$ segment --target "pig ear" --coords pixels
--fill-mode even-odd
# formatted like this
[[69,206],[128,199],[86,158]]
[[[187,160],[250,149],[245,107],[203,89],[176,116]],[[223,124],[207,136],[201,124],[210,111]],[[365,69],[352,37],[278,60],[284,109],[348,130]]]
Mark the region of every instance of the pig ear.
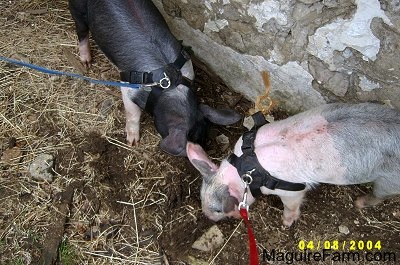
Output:
[[187,142],[186,149],[186,153],[190,161],[195,168],[200,172],[202,176],[210,176],[214,174],[218,170],[218,166],[211,161],[201,146],[190,142]]
[[212,122],[216,124],[223,125],[228,125],[233,124],[241,120],[242,116],[242,115],[233,110],[228,109],[218,110],[204,104],[200,104],[200,109],[206,118]]
[[172,155],[179,156],[185,156],[185,148],[187,139],[186,135],[184,131],[179,129],[172,129],[171,131],[170,129],[168,136],[161,140],[160,147],[162,150]]

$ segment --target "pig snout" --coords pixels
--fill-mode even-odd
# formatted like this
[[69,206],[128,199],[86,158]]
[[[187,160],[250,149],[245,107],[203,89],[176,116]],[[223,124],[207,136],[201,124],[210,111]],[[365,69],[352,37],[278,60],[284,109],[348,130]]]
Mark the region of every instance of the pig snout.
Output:
[[169,133],[166,137],[161,140],[160,147],[162,150],[172,155],[177,156],[186,156],[186,134],[185,130],[177,129],[171,129]]
[[221,194],[221,196],[215,193],[212,195],[215,199],[211,200],[204,198],[202,205],[202,209],[205,216],[211,220],[215,222],[219,221],[224,218],[229,217],[240,218],[240,214],[238,208],[238,200],[234,197],[233,197],[228,194]]
[[239,199],[235,197],[230,194],[228,185],[215,183],[212,185],[203,182],[202,191],[201,193],[203,213],[210,219],[214,221],[218,221],[226,217],[230,217],[241,218],[238,210]]
[[241,115],[232,110],[218,110],[203,104],[198,104],[198,98],[192,89],[181,85],[161,94],[154,107],[153,113],[156,128],[163,138],[160,144],[160,148],[164,151],[172,155],[179,156],[186,156],[186,146],[188,141],[204,145],[206,141],[207,132],[210,122],[222,125],[235,123],[241,119]]

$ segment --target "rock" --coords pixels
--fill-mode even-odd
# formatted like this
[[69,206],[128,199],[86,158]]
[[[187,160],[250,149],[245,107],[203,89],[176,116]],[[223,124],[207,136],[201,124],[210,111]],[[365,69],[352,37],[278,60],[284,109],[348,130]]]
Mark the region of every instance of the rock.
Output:
[[349,229],[348,227],[344,225],[340,225],[339,228],[339,232],[346,235],[350,233]]
[[388,99],[386,100],[381,101],[385,104],[384,105],[389,107],[390,108],[394,109],[394,107],[391,103],[391,100]]
[[207,252],[216,249],[222,245],[224,241],[223,235],[221,231],[219,229],[217,225],[214,225],[207,231],[198,239],[193,243],[192,248]]
[[222,144],[229,144],[229,139],[226,135],[222,134],[216,137],[216,139],[217,143]]
[[53,82],[59,81],[60,80],[60,76],[53,75],[49,77],[49,80]]
[[348,75],[338,72],[331,72],[321,61],[317,60],[311,60],[309,66],[310,73],[314,76],[317,83],[337,96],[341,97],[345,96],[348,90],[350,84]]
[[[254,121],[252,117],[253,116],[247,116],[249,117],[245,117],[243,122],[243,126],[249,130],[254,126]],[[264,115],[264,117],[268,123],[270,123],[274,122],[275,118],[272,116],[268,114],[269,115]],[[254,113],[258,110],[251,109],[252,111],[252,113]]]
[[219,145],[221,145],[221,149],[223,152],[228,149],[229,145],[229,138],[223,134],[222,134],[218,136],[217,135],[216,140]]
[[48,154],[39,154],[30,165],[29,168],[29,173],[32,177],[33,178],[39,180],[44,180],[50,182],[52,182],[54,173],[52,170],[54,165],[54,159],[52,155]]
[[269,115],[265,116],[265,119],[270,123],[274,122],[275,118],[272,116],[268,114]]
[[243,122],[243,126],[249,130],[254,126],[254,121],[252,117],[250,116],[246,117],[245,117]]

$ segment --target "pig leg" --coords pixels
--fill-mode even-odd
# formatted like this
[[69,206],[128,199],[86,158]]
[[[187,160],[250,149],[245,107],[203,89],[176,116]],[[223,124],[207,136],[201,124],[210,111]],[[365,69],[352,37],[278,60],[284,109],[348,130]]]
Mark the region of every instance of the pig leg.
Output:
[[79,49],[80,59],[87,69],[90,65],[91,60],[89,44],[89,30],[87,18],[87,1],[81,0],[69,0],[69,8],[75,23],[75,27],[79,42]]
[[126,127],[127,141],[128,145],[132,146],[133,145],[137,145],[139,142],[140,137],[139,132],[139,125],[141,113],[141,109],[131,100],[132,96],[132,89],[127,87],[121,87],[122,97],[124,105],[126,118]]
[[375,180],[374,184],[374,188],[372,194],[368,194],[364,196],[358,197],[355,202],[355,206],[359,208],[374,206],[378,204],[383,201],[386,197],[396,195],[400,193],[400,184],[395,180],[399,177],[396,177],[397,171],[393,175],[386,178],[379,178]]
[[91,59],[89,43],[89,36],[86,36],[84,39],[80,40],[79,45],[79,51],[80,59],[83,65],[87,68],[91,67],[90,66]]
[[279,196],[284,205],[283,220],[283,224],[286,226],[290,227],[293,223],[295,221],[299,218],[300,214],[300,206],[303,200],[305,193],[306,192],[302,191],[290,196]]
[[358,197],[356,201],[355,200],[355,205],[356,207],[361,209],[362,208],[374,206],[378,204],[384,200],[376,197],[372,194],[368,194],[368,195]]

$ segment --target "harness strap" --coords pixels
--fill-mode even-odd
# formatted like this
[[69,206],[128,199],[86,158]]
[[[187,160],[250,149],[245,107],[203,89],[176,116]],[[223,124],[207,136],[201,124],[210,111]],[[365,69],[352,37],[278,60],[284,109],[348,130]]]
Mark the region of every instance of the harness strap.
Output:
[[256,134],[259,128],[269,122],[266,121],[266,120],[264,116],[261,112],[257,112],[252,115],[252,117],[254,121],[254,125],[252,129],[244,133],[242,139],[243,143],[241,148],[244,155],[254,156],[255,157],[254,149],[255,149],[254,143],[256,136]]
[[120,76],[122,81],[126,82],[139,84],[144,85],[151,85],[151,89],[144,108],[147,112],[153,115],[155,106],[161,95],[164,90],[171,87],[175,87],[180,84],[181,84],[191,88],[193,81],[183,76],[180,70],[186,62],[190,59],[190,55],[183,48],[177,58],[173,63],[168,64],[163,67],[154,70],[150,72],[130,71],[126,71],[120,72]]
[[187,85],[191,84],[191,80],[188,79],[182,76],[180,70],[186,62],[190,57],[188,53],[183,49],[182,49],[177,58],[174,62],[160,68],[154,70],[150,72],[132,71],[124,71],[120,72],[120,76],[122,81],[131,83],[140,84],[149,84],[162,81],[164,77],[168,77],[170,81],[170,85],[165,84],[166,89],[171,85],[176,86],[181,83]]
[[282,180],[274,177],[266,170],[260,164],[255,153],[255,148],[254,143],[258,129],[267,122],[261,112],[258,112],[252,115],[255,123],[253,127],[250,131],[244,133],[242,137],[243,142],[241,147],[243,154],[239,157],[232,153],[228,158],[228,162],[235,166],[240,176],[244,175],[246,173],[255,169],[251,174],[253,180],[249,186],[252,195],[256,198],[262,195],[260,188],[265,187],[272,190],[277,189],[292,191],[297,191],[304,190],[306,186],[304,183],[295,183]]

